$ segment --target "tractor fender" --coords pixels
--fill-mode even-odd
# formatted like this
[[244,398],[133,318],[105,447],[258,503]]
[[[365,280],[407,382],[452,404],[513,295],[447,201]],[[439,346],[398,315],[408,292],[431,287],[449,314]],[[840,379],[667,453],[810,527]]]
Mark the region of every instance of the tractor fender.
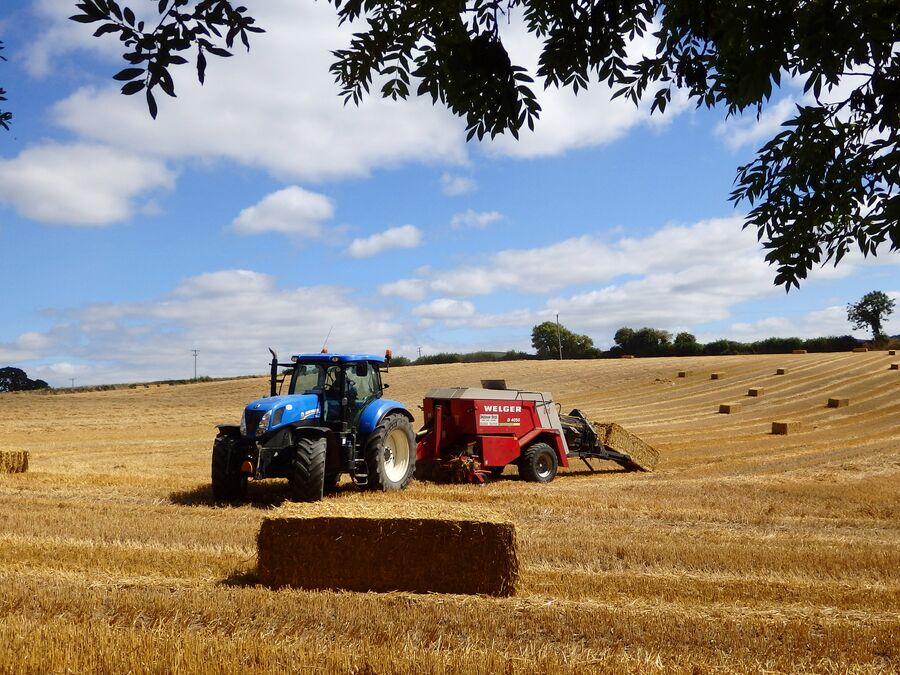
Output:
[[364,409],[359,418],[358,430],[360,435],[363,436],[370,434],[386,415],[396,413],[403,414],[412,423],[414,419],[413,416],[405,407],[402,403],[396,401],[385,399],[375,399]]
[[226,424],[220,424],[216,425],[219,432],[219,434],[225,435],[232,436],[239,438],[241,437],[240,431],[240,427],[238,425]]

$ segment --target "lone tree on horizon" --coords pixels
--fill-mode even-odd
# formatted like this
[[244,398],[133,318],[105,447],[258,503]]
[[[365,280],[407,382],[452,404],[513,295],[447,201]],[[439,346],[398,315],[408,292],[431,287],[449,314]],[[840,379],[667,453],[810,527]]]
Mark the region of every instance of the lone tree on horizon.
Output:
[[895,301],[882,291],[873,291],[866,294],[856,303],[848,303],[847,318],[857,329],[869,327],[873,333],[873,338],[876,342],[882,340],[886,337],[882,330],[882,321],[894,311]]

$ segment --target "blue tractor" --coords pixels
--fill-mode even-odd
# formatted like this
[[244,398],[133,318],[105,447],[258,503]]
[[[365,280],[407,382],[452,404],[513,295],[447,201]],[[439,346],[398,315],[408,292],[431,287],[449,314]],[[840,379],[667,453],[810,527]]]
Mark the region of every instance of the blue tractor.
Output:
[[246,497],[248,481],[270,478],[288,478],[292,500],[315,501],[334,488],[341,474],[348,473],[358,487],[375,490],[396,490],[405,487],[414,475],[416,457],[411,415],[403,404],[383,397],[382,369],[390,363],[390,351],[383,357],[370,354],[297,354],[287,363],[281,363],[272,349],[270,396],[255,400],[246,406],[239,426],[221,424],[213,446],[211,474],[213,495],[217,501],[241,501]]

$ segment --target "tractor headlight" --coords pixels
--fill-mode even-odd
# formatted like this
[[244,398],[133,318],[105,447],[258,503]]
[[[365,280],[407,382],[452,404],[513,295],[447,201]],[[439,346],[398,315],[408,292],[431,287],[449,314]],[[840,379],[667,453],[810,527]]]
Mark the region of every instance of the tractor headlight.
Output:
[[246,413],[244,412],[241,417],[240,424],[240,432],[242,436],[246,436],[247,432]]
[[273,411],[269,410],[264,413],[257,426],[256,433],[257,437],[261,436],[267,432],[272,412]]

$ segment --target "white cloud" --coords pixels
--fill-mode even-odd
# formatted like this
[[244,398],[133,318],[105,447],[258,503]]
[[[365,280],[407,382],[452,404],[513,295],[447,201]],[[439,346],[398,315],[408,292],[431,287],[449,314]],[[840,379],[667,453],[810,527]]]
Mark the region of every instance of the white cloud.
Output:
[[427,319],[448,320],[453,320],[464,319],[475,316],[475,308],[472,302],[446,298],[438,298],[428,303],[417,306],[412,311],[413,315]]
[[477,183],[473,178],[465,176],[456,175],[446,172],[442,174],[440,181],[442,191],[445,195],[452,196],[460,196],[477,190]]
[[412,225],[405,225],[397,227],[389,228],[383,232],[374,234],[365,238],[354,239],[346,251],[352,257],[359,258],[370,257],[391,249],[406,249],[418,247],[422,241],[422,233],[418,228]]
[[[234,57],[224,60],[211,58],[205,86],[199,86],[193,66],[175,68],[177,100],[159,94],[159,119],[150,119],[142,96],[123,97],[114,86],[82,88],[54,107],[54,118],[59,124],[85,138],[167,158],[225,159],[263,169],[286,180],[317,180],[366,175],[375,167],[394,166],[409,162],[462,163],[466,158],[462,123],[449,112],[421,97],[400,103],[382,99],[375,90],[360,106],[344,105],[329,69],[333,59],[332,50],[347,47],[353,27],[338,28],[334,10],[329,4],[271,0],[254,7],[252,13],[267,33],[254,37],[249,54],[238,48]],[[72,31],[91,31],[70,21]]]
[[784,121],[793,115],[800,100],[793,96],[787,96],[776,103],[766,107],[758,120],[755,114],[750,112],[738,117],[733,117],[718,124],[715,130],[715,134],[723,139],[726,145],[732,150],[736,150],[746,145],[755,145],[769,140],[776,135]]
[[396,281],[383,284],[379,286],[379,293],[386,296],[395,296],[414,301],[422,299],[425,295],[426,284],[421,279],[402,279]]
[[159,161],[120,151],[107,146],[82,143],[70,144],[46,143],[23,150],[15,159],[0,160],[0,201],[11,203],[20,214],[33,220],[58,225],[101,226],[129,219],[136,212],[135,199],[151,191],[174,188],[175,174]]
[[278,232],[299,237],[317,238],[323,234],[322,224],[334,216],[334,204],[332,200],[323,195],[305,190],[297,186],[291,186],[268,195],[255,205],[242,210],[230,226],[236,233],[248,235],[270,232]]
[[500,213],[496,211],[478,212],[471,209],[464,212],[456,214],[452,217],[450,223],[451,227],[459,229],[464,227],[482,229],[493,223],[503,220],[504,216]]
[[80,384],[136,381],[193,376],[191,349],[199,349],[199,375],[223,376],[265,372],[268,362],[267,347],[272,346],[282,356],[304,351],[318,351],[330,327],[334,326],[328,344],[333,351],[380,352],[397,340],[400,328],[389,315],[352,302],[346,290],[329,286],[282,288],[272,276],[248,270],[224,270],[185,279],[171,292],[149,302],[93,305],[53,315],[57,323],[45,332],[23,334],[11,343],[0,343],[0,361],[23,364],[30,377],[41,377],[55,386],[69,386],[68,378],[75,376]]

